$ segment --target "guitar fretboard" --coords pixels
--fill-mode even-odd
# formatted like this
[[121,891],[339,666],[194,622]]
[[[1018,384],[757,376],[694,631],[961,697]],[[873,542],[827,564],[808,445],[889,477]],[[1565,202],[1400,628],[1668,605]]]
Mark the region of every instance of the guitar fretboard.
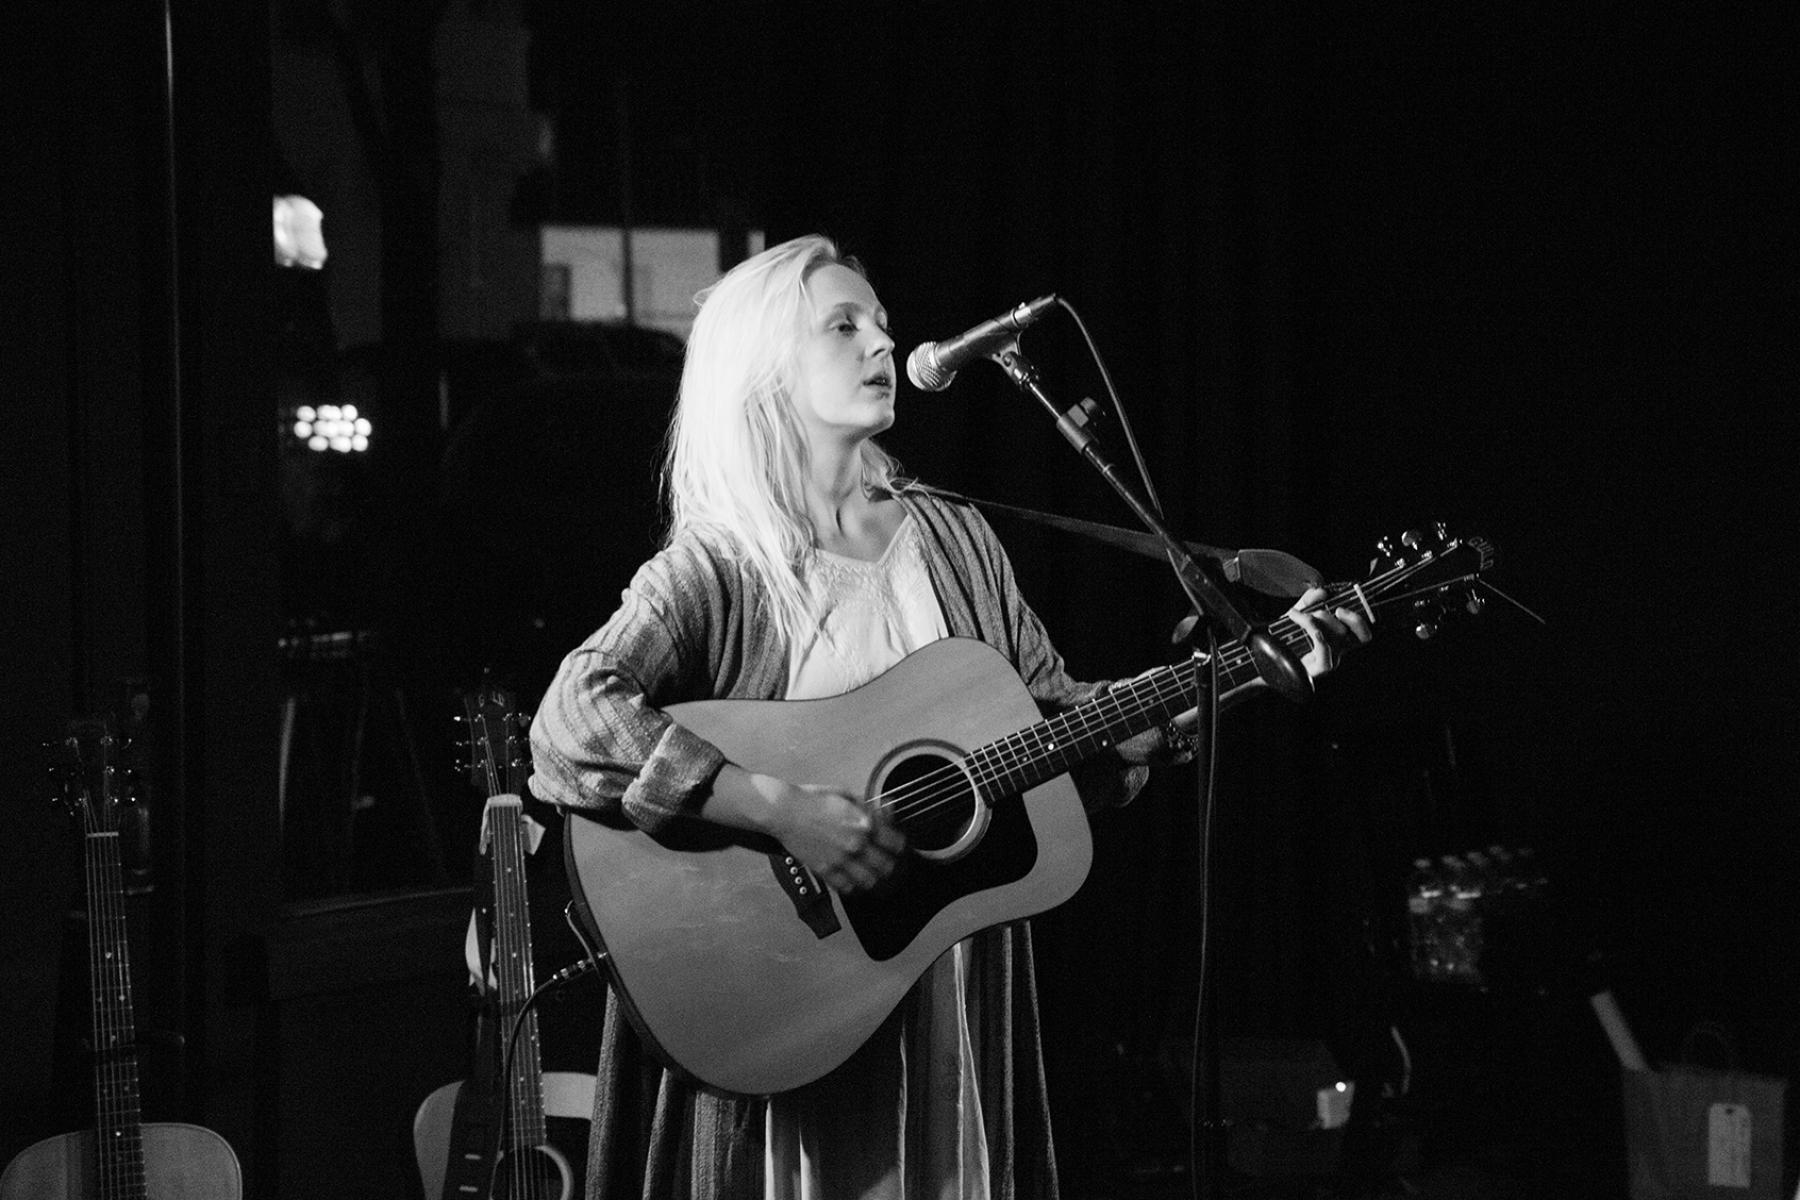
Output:
[[[1192,706],[1198,671],[1208,663],[1199,656],[1120,684],[1093,701],[971,752],[966,761],[973,779],[992,796],[1016,795],[1057,776],[1124,739],[1148,729]],[[1471,578],[1492,564],[1495,549],[1483,538],[1445,542],[1438,550],[1420,550],[1361,584],[1335,585],[1314,611],[1348,607],[1362,612],[1372,623],[1378,609],[1408,604]],[[1253,651],[1241,640],[1217,650],[1220,706],[1242,695],[1260,676]],[[1268,626],[1269,636],[1297,657],[1309,649],[1312,635],[1289,615]]]
[[[1198,657],[1119,684],[1092,701],[973,751],[966,762],[978,785],[995,795],[1019,794],[1061,774],[1127,738],[1158,725],[1194,705],[1198,672],[1208,664]],[[1250,650],[1235,645],[1219,652],[1220,702],[1241,694],[1259,675]],[[1307,632],[1289,618],[1270,626],[1270,634],[1290,650],[1299,653],[1310,644]]]
[[139,1200],[147,1196],[142,1136],[140,1090],[120,848],[117,830],[92,830],[85,837],[85,854],[95,1087],[99,1195],[105,1200]]
[[[528,834],[518,796],[491,796],[486,810],[495,893],[495,929],[492,970],[497,984],[496,1006],[502,1038],[511,1035],[514,1023],[535,989],[525,868]],[[535,1011],[527,1013],[512,1048],[512,1060],[508,1078],[508,1145],[514,1152],[541,1145],[547,1141],[537,1015]]]

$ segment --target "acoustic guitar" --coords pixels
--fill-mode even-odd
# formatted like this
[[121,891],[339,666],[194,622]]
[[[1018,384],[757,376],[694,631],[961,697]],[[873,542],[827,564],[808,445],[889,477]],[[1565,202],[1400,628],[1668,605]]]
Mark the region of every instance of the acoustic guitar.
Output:
[[508,1200],[571,1200],[577,1175],[566,1154],[549,1136],[548,1117],[591,1121],[595,1079],[591,1074],[542,1071],[537,1013],[524,1010],[535,989],[526,865],[533,831],[523,812],[525,764],[521,719],[509,691],[486,686],[462,697],[469,734],[471,775],[487,797],[479,846],[490,862],[492,877],[492,953],[486,968],[487,1005],[480,1019],[471,1079],[442,1086],[425,1099],[414,1118],[415,1152],[427,1200],[504,1197]]
[[118,784],[117,740],[106,721],[73,722],[63,744],[68,756],[60,798],[83,823],[96,1127],[48,1138],[27,1147],[0,1174],[0,1200],[241,1200],[243,1174],[231,1146],[217,1132],[184,1122],[143,1122],[120,840],[121,816],[128,806]]
[[[835,698],[800,701],[715,700],[671,705],[667,714],[749,770],[840,789],[884,810],[909,841],[892,886],[872,895],[837,896],[773,840],[692,821],[652,837],[620,817],[568,809],[565,848],[577,910],[603,948],[616,991],[646,1044],[668,1065],[704,1087],[730,1093],[765,1095],[811,1083],[843,1062],[875,1031],[929,965],[958,941],[986,928],[1042,912],[1070,898],[1085,879],[1092,855],[1088,819],[1067,772],[1077,764],[1191,707],[1209,664],[1198,657],[1150,672],[1046,721],[1007,659],[982,642],[952,637],[924,646],[869,683]],[[1485,539],[1451,539],[1440,527],[1434,535],[1407,534],[1366,583],[1339,586],[1322,607],[1411,613],[1415,628],[1436,627],[1456,597],[1477,608],[1475,584],[1496,553]],[[1218,650],[1221,696],[1239,695],[1257,678],[1257,666],[1240,642]],[[1285,616],[1268,631],[1295,652],[1310,644],[1305,630]]]

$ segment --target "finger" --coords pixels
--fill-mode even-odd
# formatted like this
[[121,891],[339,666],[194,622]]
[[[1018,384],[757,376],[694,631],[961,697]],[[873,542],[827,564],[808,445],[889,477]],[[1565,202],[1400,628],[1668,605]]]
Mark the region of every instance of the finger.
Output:
[[1310,612],[1303,606],[1298,606],[1288,614],[1294,623],[1304,630],[1316,645],[1320,639],[1318,619],[1318,613]]
[[878,869],[868,861],[859,859],[848,863],[841,869],[845,880],[845,890],[854,891],[865,891],[871,889],[885,877],[886,872]]
[[1359,642],[1366,643],[1371,640],[1372,633],[1365,615],[1350,609],[1338,608],[1336,614],[1342,624]]
[[871,831],[871,845],[891,856],[897,855],[905,848],[905,837],[897,828],[887,821],[877,821]]
[[1316,677],[1332,669],[1335,660],[1333,650],[1321,629],[1320,614],[1307,612],[1299,606],[1290,614],[1296,625],[1307,631],[1312,647],[1301,657],[1301,663],[1311,677]]
[[873,850],[858,863],[866,872],[872,884],[886,879],[895,869],[898,861],[895,856],[885,851]]
[[1347,631],[1340,615],[1321,609],[1311,615],[1314,630],[1317,635],[1327,640],[1343,637]]

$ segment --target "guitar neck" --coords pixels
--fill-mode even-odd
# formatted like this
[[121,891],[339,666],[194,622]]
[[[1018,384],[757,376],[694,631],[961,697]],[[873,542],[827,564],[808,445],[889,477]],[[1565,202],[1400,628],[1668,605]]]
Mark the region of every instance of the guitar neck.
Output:
[[494,936],[492,974],[496,982],[496,1006],[501,1056],[511,1047],[511,1061],[506,1080],[508,1100],[508,1145],[515,1150],[544,1144],[547,1139],[537,1015],[535,1011],[527,1013],[514,1041],[507,1042],[516,1020],[535,990],[526,871],[528,831],[518,795],[503,795],[490,798],[486,812],[494,881]]
[[[1158,725],[1194,706],[1201,671],[1209,668],[1205,660],[1197,658],[1155,670],[1116,686],[1092,701],[971,752],[968,765],[980,783],[1000,795],[1018,794],[1059,775],[1128,738]],[[1225,705],[1242,696],[1258,677],[1257,663],[1241,643],[1219,650],[1220,702]],[[1271,626],[1268,632],[1290,650],[1302,651],[1310,641],[1306,631],[1287,617]]]
[[114,830],[90,830],[85,837],[85,856],[95,1087],[99,1195],[106,1200],[134,1200],[147,1196],[142,1139],[141,1104],[119,834]]

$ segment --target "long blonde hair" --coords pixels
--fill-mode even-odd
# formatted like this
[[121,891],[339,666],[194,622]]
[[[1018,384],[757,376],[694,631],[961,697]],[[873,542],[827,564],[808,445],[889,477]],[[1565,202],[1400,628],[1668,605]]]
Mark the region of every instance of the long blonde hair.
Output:
[[[668,541],[687,530],[717,534],[747,564],[769,593],[778,632],[789,645],[817,620],[800,573],[816,542],[803,493],[809,465],[808,443],[793,401],[800,340],[812,318],[807,279],[821,266],[836,264],[864,272],[827,237],[807,235],[776,245],[739,264],[697,298],[700,306],[688,340],[678,399],[668,435],[662,479],[669,520]],[[860,443],[863,487],[869,490],[898,490],[899,464],[870,439]]]

